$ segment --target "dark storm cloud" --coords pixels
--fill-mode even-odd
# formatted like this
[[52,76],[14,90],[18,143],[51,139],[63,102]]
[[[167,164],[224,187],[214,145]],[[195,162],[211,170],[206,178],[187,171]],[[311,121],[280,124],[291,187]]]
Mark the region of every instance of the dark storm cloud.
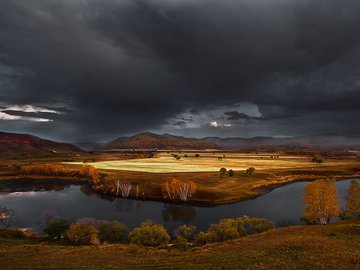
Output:
[[[221,1],[205,0],[192,1],[188,0],[84,0],[80,1],[60,0],[1,0],[0,8],[0,101],[7,104],[28,104],[49,108],[63,108],[63,112],[48,123],[31,123],[0,120],[0,128],[8,130],[22,130],[68,140],[99,140],[149,129],[161,129],[168,119],[190,108],[198,113],[207,106],[224,106],[242,102],[250,102],[257,104],[264,120],[249,124],[248,130],[267,132],[271,135],[282,135],[291,132],[321,133],[335,127],[340,132],[359,133],[352,121],[360,116],[358,105],[360,101],[360,30],[360,2],[356,0],[225,0]],[[243,131],[235,128],[226,130],[231,136],[242,135]],[[197,136],[206,135],[207,129],[198,129]],[[290,119],[296,119],[296,128],[292,128],[295,122]],[[305,130],[298,130],[302,125]]]
[[236,121],[242,119],[249,119],[251,118],[247,115],[243,113],[241,113],[237,111],[228,111],[230,112],[225,112],[224,115],[225,115],[227,120],[232,120]]

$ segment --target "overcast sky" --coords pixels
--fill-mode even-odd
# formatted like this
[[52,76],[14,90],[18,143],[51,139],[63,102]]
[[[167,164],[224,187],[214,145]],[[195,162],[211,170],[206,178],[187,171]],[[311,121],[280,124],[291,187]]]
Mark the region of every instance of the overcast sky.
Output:
[[337,134],[360,135],[360,0],[112,0],[0,0],[0,131],[29,133],[56,140],[78,142],[103,141],[144,131],[199,137],[209,136],[234,137],[269,136],[294,136],[312,134]]

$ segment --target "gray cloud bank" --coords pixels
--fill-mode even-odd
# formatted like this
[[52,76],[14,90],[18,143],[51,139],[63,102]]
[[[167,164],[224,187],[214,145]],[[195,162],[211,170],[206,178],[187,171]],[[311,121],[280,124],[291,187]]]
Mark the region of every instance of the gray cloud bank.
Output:
[[[74,141],[105,140],[121,135],[149,130],[195,136],[253,136],[260,135],[287,136],[330,133],[360,135],[360,127],[357,123],[360,116],[360,2],[356,0],[194,0],[76,0],[0,0],[0,102],[3,108],[28,105],[62,113],[14,111],[0,111],[0,130],[32,133],[55,139]],[[233,109],[234,104],[254,103],[262,117],[251,117],[246,112]],[[228,114],[208,116],[195,124],[196,116],[228,107]],[[213,125],[214,117],[223,117],[223,125]],[[31,121],[31,119],[48,119],[51,121]],[[183,112],[187,118],[180,119]]]

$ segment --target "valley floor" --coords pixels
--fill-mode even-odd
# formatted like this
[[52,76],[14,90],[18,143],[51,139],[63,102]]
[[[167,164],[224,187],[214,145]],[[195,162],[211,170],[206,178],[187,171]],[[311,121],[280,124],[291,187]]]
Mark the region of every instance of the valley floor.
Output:
[[12,239],[6,238],[0,232],[0,247],[1,269],[131,269],[277,269],[345,269],[360,270],[360,219],[344,221],[323,226],[296,226],[272,230],[261,234],[245,237],[237,240],[214,244],[184,252],[183,251],[148,249],[126,245],[82,246],[62,246],[45,242],[40,243],[38,239]]
[[[105,177],[104,184],[115,187],[115,181],[130,181],[135,187],[129,195],[133,198],[137,196],[141,199],[158,200],[164,200],[161,187],[164,182],[175,178],[181,181],[193,181],[197,186],[196,194],[187,201],[193,204],[215,205],[240,201],[258,197],[277,187],[297,181],[325,178],[343,179],[360,178],[360,160],[354,157],[332,157],[326,158],[324,163],[320,165],[310,161],[310,157],[305,155],[293,155],[274,153],[261,153],[255,154],[210,152],[200,153],[200,157],[195,158],[193,153],[181,152],[182,157],[179,161],[171,156],[176,152],[161,152],[158,156],[151,158],[127,154],[123,156],[106,155],[102,156],[93,156],[87,164],[94,164]],[[4,161],[0,163],[0,179],[63,179],[87,182],[87,178],[77,178],[78,171],[84,163],[77,160],[68,159],[66,163],[61,160],[40,160]],[[43,163],[61,165],[72,173],[67,176],[29,175],[24,173],[22,169],[15,170],[16,166],[21,168],[30,164],[41,164]],[[234,176],[225,175],[221,176],[218,169],[222,167],[235,170]],[[255,167],[256,171],[253,175],[248,175],[244,169],[249,167]],[[95,159],[100,162],[92,163]],[[273,158],[279,154],[279,158]],[[197,167],[199,171],[194,171]]]

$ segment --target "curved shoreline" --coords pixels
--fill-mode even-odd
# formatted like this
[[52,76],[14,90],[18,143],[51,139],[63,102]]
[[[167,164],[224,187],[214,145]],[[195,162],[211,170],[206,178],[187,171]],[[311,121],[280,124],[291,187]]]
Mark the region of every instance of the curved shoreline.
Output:
[[[135,196],[130,196],[124,199],[144,201],[155,201],[174,204],[204,207],[225,205],[255,199],[269,193],[275,189],[298,182],[311,182],[322,177],[313,177],[301,178],[296,178],[279,183],[273,183],[272,181],[269,184],[257,187],[252,190],[255,194],[241,197],[210,201],[191,198],[186,202],[178,200],[167,200],[158,196],[140,196],[136,198]],[[33,176],[19,176],[15,177],[0,177],[0,187],[3,181],[13,181],[19,182],[13,184],[19,185],[22,180],[27,181],[34,181],[34,185],[40,184],[59,185],[74,185],[78,184],[81,185],[89,183],[88,179],[67,177],[55,177]],[[123,198],[112,194],[98,192],[91,188],[91,191],[97,196],[102,196],[110,198]],[[351,179],[359,178],[358,174],[336,177],[336,181],[350,180]],[[19,192],[19,190],[15,190],[13,191],[5,191],[8,192]],[[52,183],[45,183],[48,181]],[[25,189],[20,191],[27,191]],[[30,183],[24,183],[25,185]],[[35,183],[39,181],[40,183]],[[276,181],[276,179],[272,180]]]

